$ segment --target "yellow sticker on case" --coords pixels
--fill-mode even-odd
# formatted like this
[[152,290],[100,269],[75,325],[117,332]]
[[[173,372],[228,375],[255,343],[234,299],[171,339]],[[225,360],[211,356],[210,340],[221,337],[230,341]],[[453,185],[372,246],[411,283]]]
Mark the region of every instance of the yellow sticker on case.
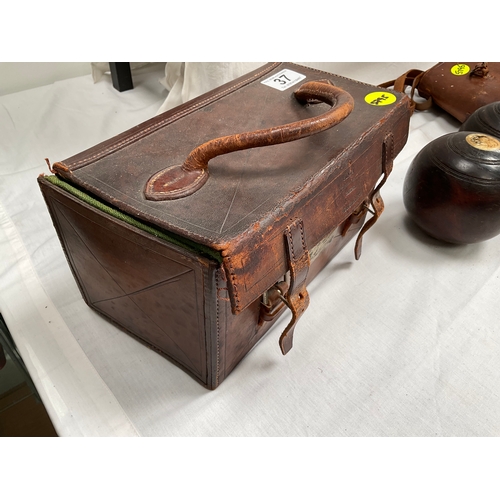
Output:
[[465,64],[456,64],[450,70],[453,75],[460,76],[468,74],[470,70],[469,66]]
[[369,94],[365,96],[365,102],[371,105],[376,106],[383,106],[393,104],[397,99],[395,95],[389,92],[383,91],[376,91]]

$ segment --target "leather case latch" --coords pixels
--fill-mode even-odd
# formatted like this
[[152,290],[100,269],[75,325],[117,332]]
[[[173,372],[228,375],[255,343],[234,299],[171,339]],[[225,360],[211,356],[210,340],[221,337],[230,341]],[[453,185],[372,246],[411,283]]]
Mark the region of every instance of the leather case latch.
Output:
[[289,272],[289,284],[285,281],[279,282],[263,295],[260,321],[274,319],[284,306],[288,307],[292,313],[292,318],[280,337],[279,343],[281,351],[284,355],[292,348],[294,330],[297,322],[309,305],[309,296],[306,286],[306,280],[310,264],[310,259],[305,239],[302,219],[296,219],[286,227],[285,234],[287,261]]

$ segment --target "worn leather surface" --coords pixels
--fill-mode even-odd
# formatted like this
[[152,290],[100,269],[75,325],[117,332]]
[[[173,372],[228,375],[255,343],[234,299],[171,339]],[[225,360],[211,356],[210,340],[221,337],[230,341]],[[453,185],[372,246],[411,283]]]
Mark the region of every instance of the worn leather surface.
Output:
[[53,221],[70,266],[84,298],[88,305],[158,351],[167,356],[205,385],[210,385],[210,375],[207,365],[210,354],[209,338],[211,329],[205,325],[206,317],[203,305],[205,298],[204,288],[208,286],[215,269],[215,264],[180,248],[170,245],[77,200],[41,177],[39,182]]
[[191,195],[202,187],[209,178],[208,162],[218,156],[238,151],[260,147],[266,147],[296,141],[327,130],[343,121],[352,111],[354,102],[350,94],[326,80],[305,82],[293,94],[298,101],[303,104],[310,102],[323,102],[332,107],[323,114],[273,127],[220,137],[210,140],[194,148],[182,164],[170,166],[154,174],[147,182],[144,191],[145,197],[149,200],[172,200]]
[[[228,281],[228,290],[233,312],[239,313],[271,286],[287,271],[286,253],[283,230],[289,220],[299,217],[304,221],[308,249],[313,247],[350,216],[369,195],[382,172],[382,142],[387,133],[393,133],[395,155],[401,150],[407,138],[410,111],[407,97],[394,92],[395,102],[389,105],[378,106],[365,103],[365,97],[379,88],[327,73],[288,63],[269,65],[166,113],[87,151],[54,165],[58,174],[130,214],[220,251]],[[306,76],[305,81],[327,79],[348,92],[354,99],[354,110],[341,124],[319,134],[290,143],[236,152],[214,158],[210,163],[210,177],[202,188],[190,196],[172,201],[149,201],[144,196],[144,186],[153,174],[170,165],[181,164],[195,147],[216,137],[270,127],[312,117],[324,112],[326,104],[304,106],[293,97],[293,88],[283,92],[262,84],[262,80],[285,69],[291,69]]]
[[[444,62],[436,65],[423,74],[417,86],[418,92],[424,98],[431,98],[432,102],[449,113],[462,123],[477,109],[487,104],[500,100],[500,63],[496,62],[491,63],[469,62],[462,63]],[[451,71],[458,64],[465,69],[461,71]]]

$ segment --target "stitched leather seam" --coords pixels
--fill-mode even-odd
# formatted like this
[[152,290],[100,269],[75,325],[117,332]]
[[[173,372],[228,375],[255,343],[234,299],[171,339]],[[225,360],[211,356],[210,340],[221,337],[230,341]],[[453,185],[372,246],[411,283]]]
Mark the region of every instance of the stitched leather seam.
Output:
[[92,160],[99,159],[120,149],[128,145],[173,122],[195,111],[201,107],[222,97],[232,92],[234,89],[242,87],[252,81],[255,81],[263,75],[271,71],[282,63],[277,63],[272,66],[245,80],[203,100],[182,111],[177,113],[138,132],[134,135],[97,153],[90,157],[85,158],[74,163],[67,164],[59,162],[72,170],[80,168],[91,162]]
[[307,251],[307,249],[305,241],[305,238],[303,226],[302,220],[299,224],[299,228],[301,235],[302,246],[305,254]]
[[216,284],[216,291],[217,289],[216,298],[216,369],[215,386],[217,387],[219,384],[220,358],[220,332],[219,299],[219,292],[218,294],[219,286],[219,279],[217,271],[215,274]]
[[394,137],[392,133],[389,133],[384,137],[383,146],[384,149],[382,155],[382,170],[386,172],[385,177],[380,183],[377,188],[375,192],[380,190],[387,180],[388,174],[389,176],[392,171],[394,159]]
[[233,265],[232,265],[230,256],[224,256],[225,259],[229,268],[232,283],[235,302],[235,309],[239,309],[240,305],[240,301],[238,293],[238,280],[234,271]]
[[[164,171],[164,169],[157,172],[148,182],[148,186],[149,184],[153,185],[157,180],[159,178],[163,175]],[[185,187],[169,191],[169,195],[174,195],[178,193],[180,193],[186,190],[186,188]],[[200,171],[197,176],[192,183],[193,184],[194,184],[205,174],[205,170],[200,170]],[[153,193],[155,192],[152,189]]]
[[[298,260],[296,254],[295,256],[294,241],[291,229],[292,226],[288,226],[287,229],[288,236],[288,240],[290,244],[290,252],[294,261]],[[307,250],[306,244],[305,242],[305,238],[302,221],[297,221],[293,223],[293,226],[297,227],[297,225],[301,235],[301,238],[302,248],[304,252],[304,254]]]
[[297,260],[295,254],[294,247],[293,236],[291,230],[291,226],[288,226],[287,228],[288,236],[288,240],[290,248],[290,252],[292,256],[294,262]]
[[386,136],[385,140],[386,144],[388,142],[390,142],[390,157],[387,161],[389,162],[387,163],[393,162],[394,158],[394,137],[392,133],[390,133]]

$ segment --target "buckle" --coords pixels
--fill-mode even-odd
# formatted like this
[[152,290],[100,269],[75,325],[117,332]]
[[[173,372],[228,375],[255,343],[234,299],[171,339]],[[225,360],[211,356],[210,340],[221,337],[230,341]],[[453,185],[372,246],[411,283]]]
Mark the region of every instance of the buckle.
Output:
[[273,321],[286,306],[292,313],[292,318],[280,337],[279,342],[281,351],[284,355],[292,348],[294,329],[300,317],[309,305],[309,295],[306,288],[306,280],[310,264],[310,259],[305,240],[302,219],[297,219],[286,227],[285,233],[287,262],[289,270],[284,279],[276,284],[263,294],[261,302],[259,324],[265,321]]

